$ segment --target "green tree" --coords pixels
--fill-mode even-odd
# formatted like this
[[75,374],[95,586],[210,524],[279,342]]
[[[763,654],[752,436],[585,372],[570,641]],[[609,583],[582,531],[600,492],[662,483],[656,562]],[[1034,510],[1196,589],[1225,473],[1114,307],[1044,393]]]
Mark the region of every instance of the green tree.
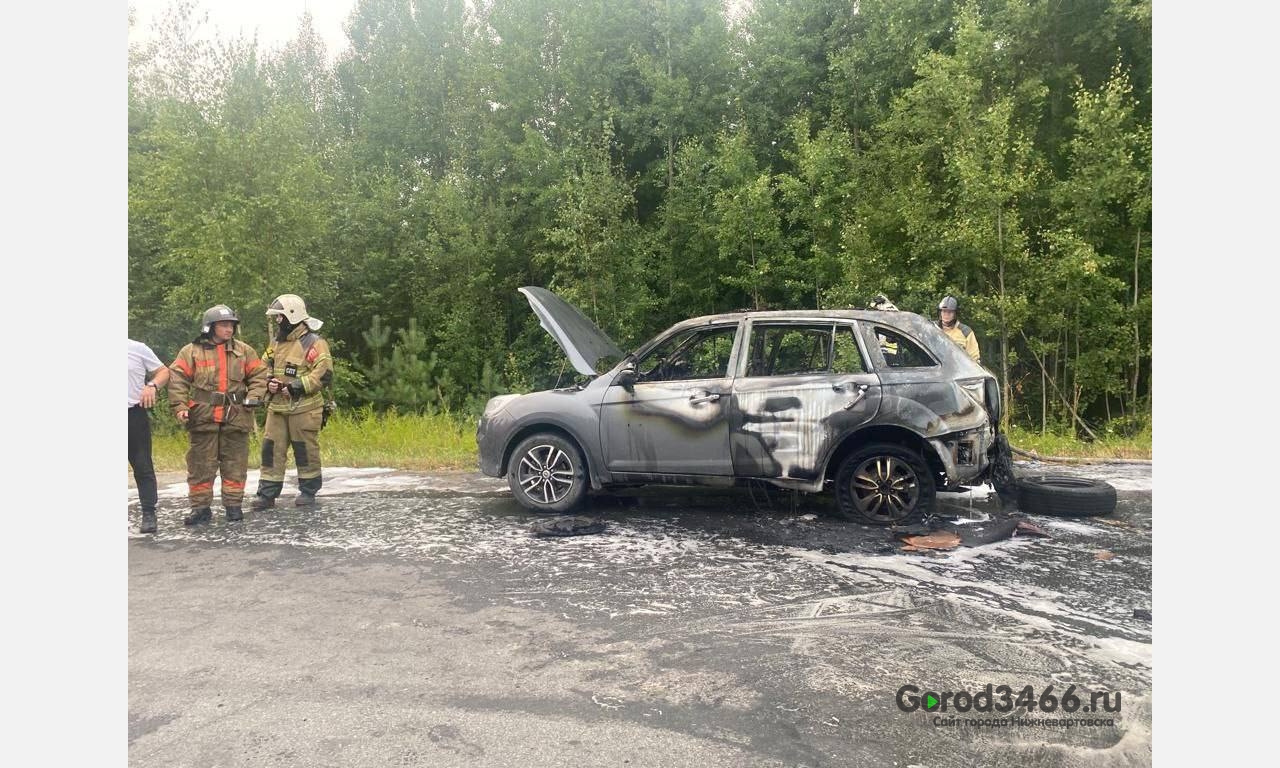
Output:
[[[128,58],[129,332],[167,355],[188,339],[203,308],[224,301],[241,310],[250,343],[266,342],[260,307],[282,291],[304,295],[341,357],[384,369],[399,348],[405,389],[357,366],[342,377],[340,397],[348,404],[473,410],[488,393],[563,382],[563,354],[541,329],[516,288],[543,284],[563,293],[627,348],[684,317],[739,308],[860,306],[878,291],[929,315],[943,293],[957,293],[1006,389],[1009,419],[1094,433],[1116,404],[1130,423],[1146,417],[1151,383],[1151,97],[1149,0],[890,0],[761,0],[735,9],[732,22],[718,0],[359,0],[347,22],[349,42],[330,59],[305,12],[293,40],[272,50],[252,40],[210,38],[196,3],[178,0]],[[372,317],[411,336],[365,333]]]

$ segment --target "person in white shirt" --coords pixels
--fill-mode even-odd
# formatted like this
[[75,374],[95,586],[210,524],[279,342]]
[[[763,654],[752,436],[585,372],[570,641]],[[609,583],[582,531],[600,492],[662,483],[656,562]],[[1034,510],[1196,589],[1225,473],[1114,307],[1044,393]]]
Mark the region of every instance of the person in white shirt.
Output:
[[170,373],[168,369],[147,345],[130,339],[128,344],[128,459],[138,488],[142,511],[142,518],[139,530],[143,533],[155,533],[156,526],[157,485],[152,459],[152,443],[150,421],[147,410],[154,406],[158,389],[167,385]]

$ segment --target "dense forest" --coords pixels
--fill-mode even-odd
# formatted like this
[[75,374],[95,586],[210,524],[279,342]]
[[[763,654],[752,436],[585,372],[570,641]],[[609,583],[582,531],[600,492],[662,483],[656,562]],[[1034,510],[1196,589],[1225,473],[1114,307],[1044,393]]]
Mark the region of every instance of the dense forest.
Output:
[[222,301],[242,312],[245,339],[263,348],[266,303],[284,291],[302,294],[340,357],[338,400],[400,410],[472,412],[491,394],[544,387],[573,373],[515,288],[544,285],[577,305],[626,350],[685,317],[734,309],[865,307],[876,293],[930,317],[944,293],[961,298],[961,317],[981,338],[983,362],[1002,380],[1017,424],[1093,435],[1141,428],[1149,420],[1151,381],[1151,5],[1149,0],[759,0],[728,5],[715,0],[357,0],[347,23],[348,45],[326,52],[305,14],[291,43],[269,50],[250,39],[207,39],[196,7],[178,1],[129,57],[129,333],[169,358],[196,333],[200,311]]

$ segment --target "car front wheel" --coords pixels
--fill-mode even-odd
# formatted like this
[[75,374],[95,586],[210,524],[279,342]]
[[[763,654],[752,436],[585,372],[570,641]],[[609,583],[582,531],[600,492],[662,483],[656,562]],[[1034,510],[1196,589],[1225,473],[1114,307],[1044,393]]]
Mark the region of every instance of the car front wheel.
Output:
[[853,452],[841,462],[835,479],[838,513],[844,518],[866,524],[883,526],[907,524],[917,521],[934,506],[936,482],[924,459],[918,454],[899,445],[883,443],[869,445]]
[[585,462],[577,448],[571,441],[555,433],[548,432],[535,434],[522,440],[513,451],[507,473],[509,485],[515,498],[525,507],[538,512],[564,513],[574,508],[582,499],[586,490],[587,479]]

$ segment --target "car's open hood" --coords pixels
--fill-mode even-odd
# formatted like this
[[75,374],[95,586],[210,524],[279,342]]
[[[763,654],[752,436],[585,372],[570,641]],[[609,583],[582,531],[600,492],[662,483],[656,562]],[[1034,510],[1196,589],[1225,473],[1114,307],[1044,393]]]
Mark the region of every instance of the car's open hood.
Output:
[[542,287],[527,286],[517,289],[525,295],[543,327],[555,340],[564,351],[575,369],[582,374],[592,376],[597,374],[595,366],[600,359],[607,357],[622,358],[622,352],[612,340],[576,308]]

